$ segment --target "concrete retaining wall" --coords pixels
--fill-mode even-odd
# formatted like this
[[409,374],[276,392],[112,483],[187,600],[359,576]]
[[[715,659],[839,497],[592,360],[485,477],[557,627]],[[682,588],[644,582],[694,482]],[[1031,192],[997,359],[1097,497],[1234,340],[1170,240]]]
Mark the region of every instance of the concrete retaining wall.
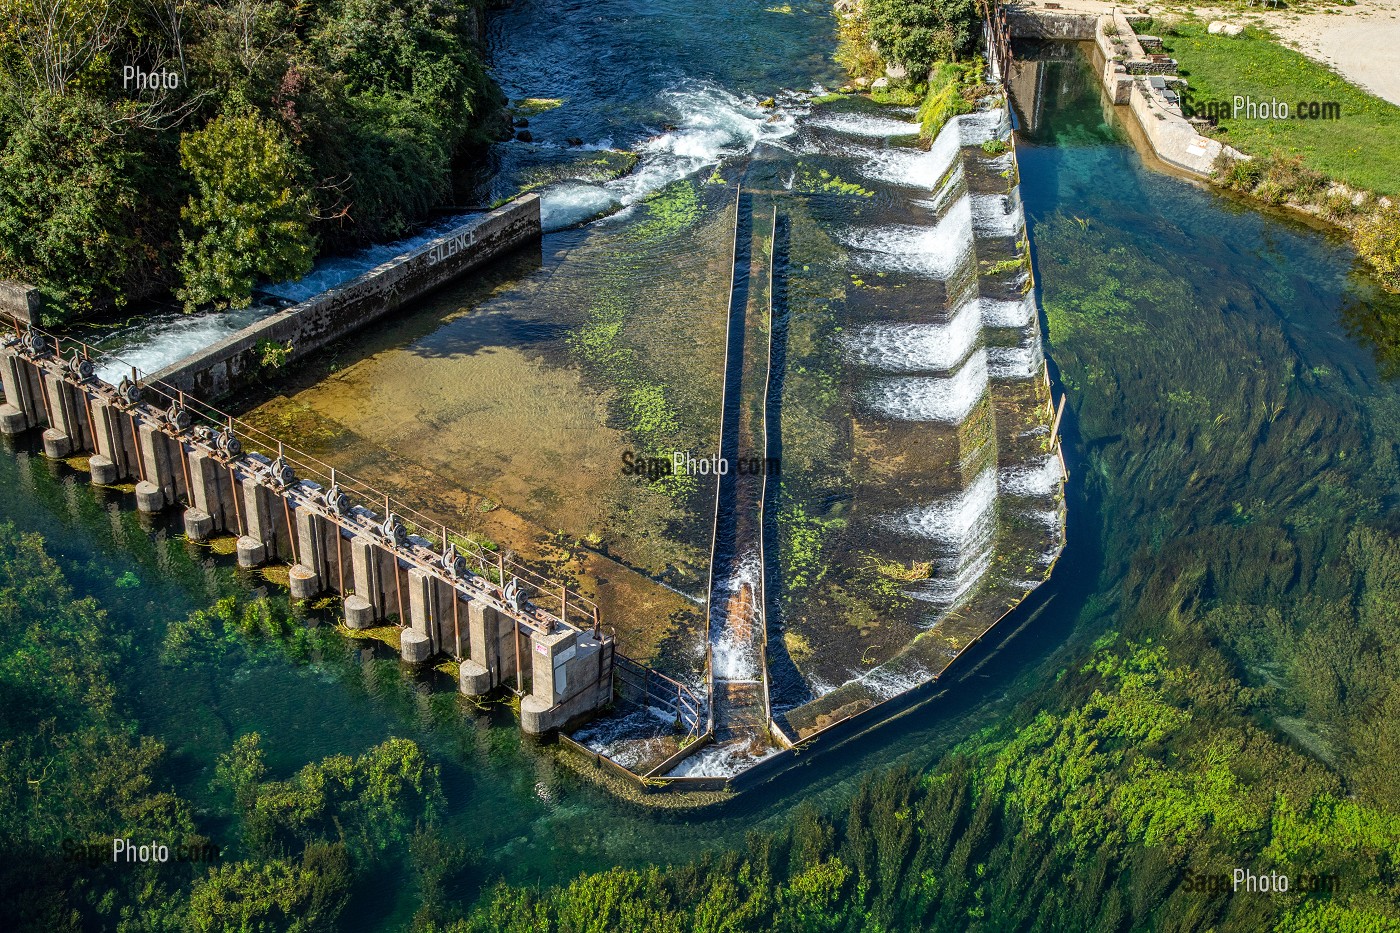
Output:
[[541,236],[540,201],[533,193],[485,214],[473,218],[413,252],[400,256],[350,281],[253,324],[243,330],[152,375],[154,379],[209,401],[227,394],[255,376],[261,365],[260,345],[266,342],[292,345],[290,360],[297,360],[387,314],[493,258]]
[[1103,66],[1101,78],[1105,92],[1113,104],[1129,106],[1157,158],[1172,166],[1206,179],[1212,175],[1217,160],[1224,150],[1237,158],[1242,154],[1216,140],[1200,135],[1195,127],[1183,117],[1179,109],[1151,90],[1146,75],[1153,73],[1174,77],[1176,66],[1150,62],[1132,27],[1130,19],[1116,10],[1112,15],[1098,17],[1094,38]]
[[41,307],[41,301],[39,290],[33,286],[20,282],[9,280],[0,280],[0,311],[8,314],[21,322],[30,323],[38,323]]
[[1084,13],[1013,9],[1007,9],[1007,19],[1012,38],[1033,38],[1050,40],[1087,41],[1094,39],[1096,15]]

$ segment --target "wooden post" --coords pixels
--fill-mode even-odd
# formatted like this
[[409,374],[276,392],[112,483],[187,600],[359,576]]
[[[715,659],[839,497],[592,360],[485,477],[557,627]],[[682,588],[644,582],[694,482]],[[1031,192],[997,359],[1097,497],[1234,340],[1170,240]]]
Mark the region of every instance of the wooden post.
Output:
[[1050,441],[1053,444],[1057,438],[1059,426],[1064,413],[1065,406],[1067,401],[1067,395],[1062,397],[1060,405],[1055,415],[1054,421],[1051,428]]
[[293,559],[293,563],[300,563],[297,535],[293,526],[290,515],[290,508],[288,499],[284,492],[279,494],[284,506],[284,515],[286,522],[290,547]]

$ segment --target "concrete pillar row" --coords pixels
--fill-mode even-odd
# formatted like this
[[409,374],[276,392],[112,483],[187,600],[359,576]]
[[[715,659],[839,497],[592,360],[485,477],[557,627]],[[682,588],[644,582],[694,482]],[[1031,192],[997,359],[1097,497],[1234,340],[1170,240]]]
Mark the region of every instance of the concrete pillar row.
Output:
[[191,506],[207,514],[211,519],[215,530],[224,531],[236,525],[231,509],[226,507],[226,499],[222,487],[228,479],[221,465],[210,453],[196,449],[189,452],[187,458],[191,487]]
[[[375,541],[365,535],[357,535],[350,540],[349,546],[354,595],[364,600],[369,606],[371,623],[384,619],[389,614],[385,609],[385,602],[381,572],[381,559],[378,546]],[[363,620],[363,610],[357,606],[356,620]]]
[[53,397],[55,406],[59,409],[58,415],[66,426],[65,432],[72,439],[75,451],[91,451],[95,449],[90,429],[89,414],[87,409],[88,397],[85,390],[61,378],[57,378],[57,390]]
[[5,401],[0,407],[0,433],[12,435],[21,433],[35,424],[30,418],[22,389],[23,384],[20,366],[26,364],[13,349],[0,349],[0,390],[3,390]]
[[280,496],[252,476],[243,478],[243,517],[248,536],[262,543],[267,550],[266,559],[296,560],[288,522],[288,509]]
[[135,465],[129,455],[129,451],[123,435],[125,414],[109,402],[101,398],[93,398],[89,409],[95,434],[94,445],[96,453],[112,463],[118,478],[130,477],[137,472]]
[[469,614],[468,603],[452,585],[441,579],[435,579],[434,584],[437,590],[437,600],[439,608],[438,627],[440,649],[443,654],[465,660],[469,655]]
[[169,449],[166,436],[151,424],[139,424],[138,431],[140,453],[146,482],[154,486],[160,495],[160,507],[178,501],[177,488],[172,476],[173,472]]
[[414,567],[408,571],[409,608],[410,612],[411,628],[428,638],[432,653],[439,653],[441,648],[438,636],[438,621],[440,614],[434,576],[422,568]]
[[298,508],[294,515],[296,531],[298,562],[307,568],[317,579],[319,583],[318,589],[327,589],[326,578],[327,563],[325,551],[326,536],[325,531],[326,522],[323,517],[307,508]]
[[47,406],[49,426],[54,431],[69,438],[70,451],[78,439],[75,429],[71,422],[71,406],[66,400],[64,391],[66,384],[63,380],[47,372],[42,372],[40,376],[43,386],[44,400]]

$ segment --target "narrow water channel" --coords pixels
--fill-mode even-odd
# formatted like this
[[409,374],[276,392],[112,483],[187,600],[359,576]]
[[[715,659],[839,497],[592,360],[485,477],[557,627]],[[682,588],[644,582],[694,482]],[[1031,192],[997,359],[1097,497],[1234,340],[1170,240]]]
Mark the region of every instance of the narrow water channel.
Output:
[[[168,745],[167,773],[182,795],[207,803],[215,759],[246,731],[261,731],[275,777],[332,753],[356,754],[393,734],[418,739],[443,768],[452,834],[477,851],[477,879],[551,885],[606,866],[680,861],[780,822],[803,800],[834,811],[866,772],[902,760],[921,767],[1006,712],[1053,676],[1056,649],[1083,619],[1108,620],[1133,593],[1135,565],[1161,557],[1173,540],[1225,540],[1233,523],[1267,520],[1279,503],[1300,504],[1322,524],[1334,512],[1392,508],[1397,494],[1400,399],[1361,334],[1384,304],[1341,243],[1287,220],[1263,216],[1185,182],[1146,171],[1104,109],[1086,63],[1076,58],[1048,63],[1020,147],[1021,184],[1053,362],[1068,394],[1069,546],[1036,611],[996,634],[971,668],[926,707],[829,755],[813,755],[780,781],[701,814],[644,811],[577,776],[550,748],[523,739],[506,711],[475,711],[453,693],[402,671],[397,660],[329,638],[308,658],[236,654],[213,666],[172,667],[158,658],[165,625],[247,581],[163,528],[146,528],[131,509],[31,453],[0,457],[0,518],[42,533],[81,592],[96,596],[129,631],[146,662],[127,674],[127,700],[141,728]],[[703,488],[647,493],[616,469],[624,434],[615,424],[619,391],[658,442],[709,452],[718,442],[723,318],[733,173],[720,186],[689,179],[658,202],[546,238],[542,253],[426,301],[392,337],[365,337],[346,346],[317,383],[293,387],[264,406],[261,414],[375,480],[467,476],[482,497],[458,504],[481,518],[483,533],[504,534],[502,512],[583,538],[597,522],[621,530],[611,558],[678,591],[647,636],[654,654],[694,645],[708,540]],[[492,24],[498,69],[512,96],[561,97],[569,103],[533,119],[538,146],[500,151],[500,181],[571,154],[555,137],[650,151],[662,192],[689,160],[745,153],[798,117],[758,107],[759,96],[833,80],[826,4],[769,13],[752,3],[604,2],[561,4],[521,0]],[[386,883],[373,907],[353,914],[362,930],[406,922],[411,886]],[[357,420],[364,404],[400,406],[406,417],[375,429]],[[665,408],[647,407],[655,385],[679,388]],[[1327,441],[1308,431],[1318,424],[1350,426]],[[1322,555],[1302,556],[1304,578],[1320,571]],[[434,401],[435,385],[454,387],[447,405]],[[785,411],[785,437],[803,428]],[[610,390],[587,373],[609,373]]]

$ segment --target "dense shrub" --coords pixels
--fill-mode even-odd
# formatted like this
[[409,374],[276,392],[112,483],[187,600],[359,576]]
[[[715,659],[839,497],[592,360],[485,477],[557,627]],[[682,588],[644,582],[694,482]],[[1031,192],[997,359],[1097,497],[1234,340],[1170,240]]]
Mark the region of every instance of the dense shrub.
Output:
[[190,309],[207,304],[247,306],[258,279],[277,281],[300,277],[311,269],[315,245],[310,235],[311,199],[306,190],[304,163],[276,125],[254,113],[218,117],[199,131],[186,135],[181,146],[181,164],[192,179],[195,190],[182,214],[188,230],[179,267],[184,283],[179,295]]
[[907,68],[912,79],[921,81],[938,62],[958,59],[973,53],[979,29],[979,18],[973,0],[867,0],[865,9],[872,37],[886,58]]
[[[498,129],[501,96],[487,74],[476,36],[483,0],[330,0],[301,4],[262,0],[130,3],[125,0],[9,0],[0,34],[0,275],[39,285],[53,317],[113,305],[172,288],[191,306],[245,302],[257,280],[298,273],[314,255],[400,235],[454,197],[454,177],[466,177],[472,153]],[[122,66],[176,74],[178,87],[151,91],[122,86]],[[254,151],[267,155],[255,177],[217,179],[220,164]],[[246,228],[264,220],[277,226],[263,235]]]
[[1400,288],[1400,209],[1393,205],[1387,207],[1378,208],[1358,221],[1355,232],[1355,242],[1359,252],[1392,288]]

